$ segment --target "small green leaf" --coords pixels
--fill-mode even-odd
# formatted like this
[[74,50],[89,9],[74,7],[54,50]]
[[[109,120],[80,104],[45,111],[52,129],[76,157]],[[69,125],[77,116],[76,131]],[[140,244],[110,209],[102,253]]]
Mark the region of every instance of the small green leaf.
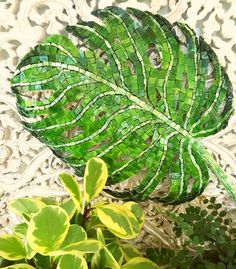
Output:
[[121,269],[158,269],[159,267],[154,263],[150,260],[146,258],[140,257],[135,257],[127,262],[127,263],[122,266],[121,265]]
[[48,252],[56,250],[61,244],[64,240],[67,234],[69,227],[69,219],[67,214],[64,209],[58,206],[47,206],[42,208],[39,212],[34,215],[29,224],[27,235],[27,241],[32,249],[36,251],[41,254],[47,254]]
[[183,232],[181,228],[179,226],[175,226],[173,229],[173,230],[175,233],[176,237],[180,237],[181,236]]
[[136,218],[132,212],[126,207],[123,205],[112,203],[112,204],[100,206],[96,208],[96,211],[98,216],[100,220],[112,233],[121,238],[125,239],[129,239],[133,238],[137,236],[140,230],[139,224]]
[[[105,239],[102,230],[98,226],[97,231],[97,238],[101,243],[103,246],[99,253],[96,254],[98,254],[97,257],[95,253],[94,257],[95,255],[93,262],[93,267],[98,268],[106,268],[104,267],[113,268],[119,268],[119,264],[122,262],[123,258],[123,254],[121,250],[119,245],[115,244],[115,250],[114,247],[112,244],[106,245]],[[113,255],[114,253],[115,251],[115,255]],[[110,247],[107,246],[111,245],[110,246]],[[118,248],[116,247],[117,245],[118,247]]]
[[131,245],[127,243],[128,244],[121,244],[121,248],[122,248],[125,260],[128,261],[133,258],[137,257],[141,257],[142,256],[140,252],[135,248]]
[[220,269],[226,269],[226,267],[224,263],[220,262],[218,264],[217,262],[217,267],[215,268]]
[[192,242],[196,245],[200,244],[199,243],[199,237],[196,235],[194,235],[192,239]]
[[219,215],[221,217],[225,217],[227,214],[228,213],[224,210],[220,212]]
[[210,204],[206,207],[209,209],[214,209],[214,205],[212,204]]
[[65,255],[63,255],[60,260],[56,269],[87,269],[88,267],[85,259],[81,256],[77,256],[69,254]]
[[106,250],[102,249],[101,250],[97,252],[92,256],[91,263],[91,269],[96,269],[105,268],[106,262],[106,258],[105,251]]
[[215,266],[211,264],[207,264],[206,266],[202,264],[198,264],[196,267],[196,269],[216,269],[216,267]]
[[88,203],[93,199],[98,196],[104,187],[107,180],[108,174],[107,166],[103,160],[95,157],[96,158],[92,158],[87,162],[84,177],[84,193],[86,202]]
[[105,241],[101,228],[98,227],[97,230],[97,239],[103,244],[101,245],[105,245]]
[[5,259],[10,260],[17,261],[15,260],[20,260],[26,257],[26,251],[22,241],[21,240],[17,235],[5,234],[7,235],[2,235],[0,238],[0,256]]
[[76,209],[74,201],[70,198],[69,198],[65,200],[60,204],[60,207],[64,209],[67,213],[69,217],[70,221],[71,220],[76,211]]
[[216,203],[214,207],[216,208],[214,209],[220,209],[222,206],[222,204],[218,203],[217,204]]
[[70,175],[66,173],[63,173],[59,175],[60,180],[65,188],[68,192],[75,205],[78,212],[81,212],[82,208],[82,196],[79,185],[76,179]]
[[107,249],[111,254],[120,266],[122,264],[123,260],[123,252],[119,244],[115,243],[111,243],[106,246]]
[[210,213],[214,216],[217,216],[218,214],[217,210],[214,210]]
[[197,252],[201,257],[204,253],[204,247],[202,246],[197,246],[196,251],[197,249]]
[[204,217],[208,214],[207,210],[203,209],[203,211],[202,209],[200,214],[203,218]]
[[213,221],[214,217],[212,215],[208,215],[207,217],[206,215],[206,220],[210,222]]
[[22,238],[25,238],[27,233],[28,225],[28,224],[23,222],[23,223],[18,224],[13,227],[13,232],[18,236]]
[[225,225],[229,225],[231,221],[230,219],[226,219],[223,221]]
[[2,258],[0,255],[0,268],[2,268],[13,264],[15,262]]
[[193,227],[189,224],[185,222],[181,225],[183,226],[181,227],[183,231],[187,236],[191,236],[193,233]]
[[78,224],[72,224],[74,225],[70,225],[68,232],[65,239],[60,247],[60,248],[64,248],[70,245],[87,239],[87,235],[85,231],[82,226],[76,225]]
[[106,243],[107,242],[118,241],[117,237],[107,229],[103,229],[103,235]]
[[48,256],[44,256],[40,254],[37,253],[34,258],[34,262],[37,267],[37,268],[42,269],[51,269],[50,257]]
[[[35,198],[17,198],[17,199],[10,201],[9,205],[10,207],[16,214],[25,218],[25,215],[29,217],[30,218],[42,208],[46,206],[46,204],[39,199]],[[28,220],[27,218],[26,220]]]
[[212,204],[216,202],[216,198],[215,197],[211,197],[210,199],[210,203],[212,203]]
[[[147,258],[148,258],[158,265],[166,265],[172,263],[175,257],[175,253],[172,249],[160,248],[162,249],[154,248],[148,248],[146,251]],[[176,266],[172,266],[170,267],[176,268]]]
[[3,269],[35,269],[35,268],[27,264],[15,264],[13,265],[12,265],[2,268]]

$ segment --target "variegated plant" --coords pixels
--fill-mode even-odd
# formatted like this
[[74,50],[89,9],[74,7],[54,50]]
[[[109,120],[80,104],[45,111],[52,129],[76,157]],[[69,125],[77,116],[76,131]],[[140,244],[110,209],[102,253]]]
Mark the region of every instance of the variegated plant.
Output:
[[91,200],[97,197],[105,185],[107,178],[107,166],[100,158],[92,158],[88,162],[85,170],[83,192],[81,192],[79,183],[71,175],[64,173],[60,175],[61,182],[71,196],[60,203],[54,200],[46,198],[19,198],[10,202],[10,206],[23,220],[23,222],[14,226],[12,234],[0,236],[0,267],[7,269],[98,269],[106,268],[117,269],[142,269],[144,268],[159,269],[151,260],[144,258],[140,252],[130,244],[120,241],[119,238],[126,239],[130,239],[136,237],[142,228],[144,221],[144,217],[143,212],[140,206],[134,202],[127,202],[123,204],[109,203],[106,201],[95,202]]
[[[236,187],[230,185],[224,172],[202,145],[199,138],[214,134],[226,126],[232,111],[232,100],[231,83],[210,46],[189,27],[181,22],[172,25],[161,16],[129,8],[126,11],[116,7],[109,7],[102,10],[96,10],[93,14],[102,20],[101,24],[94,22],[82,22],[74,26],[67,26],[67,31],[77,38],[77,43],[73,44],[67,37],[60,35],[49,36],[44,42],[36,47],[21,60],[11,81],[13,90],[16,94],[18,109],[25,118],[24,125],[29,131],[52,149],[54,153],[65,161],[81,174],[88,159],[95,156],[100,157],[109,165],[110,175],[108,182],[109,186],[118,183],[142,172],[143,176],[141,183],[130,190],[120,192],[109,189],[110,193],[126,199],[144,200],[152,195],[153,199],[169,203],[178,203],[193,199],[203,191],[208,182],[210,171],[214,173],[236,200]],[[152,194],[161,183],[168,187],[160,194]]]

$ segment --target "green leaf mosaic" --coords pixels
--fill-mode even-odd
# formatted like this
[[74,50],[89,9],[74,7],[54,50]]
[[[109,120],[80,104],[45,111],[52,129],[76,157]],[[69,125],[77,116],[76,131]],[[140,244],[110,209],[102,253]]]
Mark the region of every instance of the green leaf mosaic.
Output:
[[[143,200],[151,196],[155,200],[168,203],[178,203],[193,199],[203,191],[208,182],[210,170],[218,177],[230,193],[236,198],[235,187],[230,185],[224,172],[200,143],[199,138],[214,134],[226,126],[232,111],[232,88],[228,77],[210,46],[187,25],[180,23],[171,24],[161,16],[131,8],[124,10],[117,7],[110,7],[95,11],[94,15],[100,18],[103,23],[89,22],[82,22],[74,26],[69,26],[65,29],[81,42],[74,44],[63,35],[53,35],[37,46],[21,60],[11,81],[13,90],[16,94],[19,112],[25,117],[24,127],[53,150],[55,154],[72,166],[80,176],[83,173],[86,161],[95,156],[103,159],[108,165],[110,175],[107,185],[112,185],[123,181],[142,171],[144,176],[140,183],[132,189],[120,192],[108,187],[107,191],[118,197],[126,199]],[[152,194],[163,182],[167,187],[165,192]]]

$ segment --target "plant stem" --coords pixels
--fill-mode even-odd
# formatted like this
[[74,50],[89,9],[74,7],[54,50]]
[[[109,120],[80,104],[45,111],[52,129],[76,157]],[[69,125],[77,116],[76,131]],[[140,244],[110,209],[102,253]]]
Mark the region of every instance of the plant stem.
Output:
[[218,179],[221,184],[223,185],[226,190],[232,197],[236,202],[236,184],[232,186],[232,184],[229,179],[227,175],[223,169],[221,167],[215,160],[209,152],[204,148],[200,142],[196,141],[193,143],[196,147],[196,148],[201,155],[204,156],[208,167]]
[[55,269],[56,267],[56,265],[53,260],[53,257],[50,257],[50,267],[51,269]]
[[86,223],[88,219],[90,210],[92,210],[90,208],[90,204],[86,204],[84,208],[84,212],[83,213],[81,226],[82,226],[83,228]]

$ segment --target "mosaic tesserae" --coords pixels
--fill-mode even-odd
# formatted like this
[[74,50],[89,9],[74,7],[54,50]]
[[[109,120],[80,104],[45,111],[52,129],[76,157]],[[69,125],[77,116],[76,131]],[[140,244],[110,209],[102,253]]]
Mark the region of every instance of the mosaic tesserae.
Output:
[[[232,86],[226,73],[219,63],[216,55],[208,44],[187,25],[182,23],[171,24],[161,16],[131,8],[124,10],[117,7],[109,7],[102,10],[97,10],[93,14],[101,19],[101,23],[80,21],[77,25],[65,27],[74,41],[63,35],[53,35],[37,46],[21,60],[11,81],[13,91],[16,95],[18,109],[24,119],[23,123],[26,129],[49,147],[59,157],[75,169],[78,175],[83,174],[86,162],[93,157],[102,158],[108,165],[109,175],[107,191],[116,197],[140,201],[149,198],[165,203],[181,203],[192,199],[201,194],[208,183],[210,173],[214,174],[224,186],[227,191],[236,199],[236,188],[230,184],[226,174],[201,143],[201,138],[211,135],[225,128],[232,113]],[[141,180],[136,181],[133,187],[122,191],[112,186],[142,173]]]

